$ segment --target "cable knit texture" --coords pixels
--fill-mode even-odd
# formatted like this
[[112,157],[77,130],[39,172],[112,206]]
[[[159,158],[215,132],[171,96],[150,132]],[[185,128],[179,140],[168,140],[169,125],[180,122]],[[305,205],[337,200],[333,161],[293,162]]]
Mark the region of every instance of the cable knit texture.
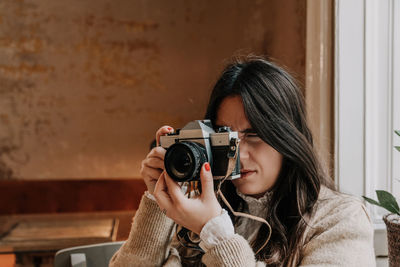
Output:
[[[323,187],[304,235],[301,252],[301,261],[298,266],[310,267],[319,266],[325,267],[332,266],[361,266],[366,267],[375,266],[375,260],[373,248],[373,229],[368,214],[360,200],[350,196],[334,192]],[[180,245],[175,242],[171,246],[171,239],[173,235],[174,223],[162,213],[155,202],[147,197],[143,197],[135,217],[129,238],[111,260],[110,266],[183,266],[175,246]],[[236,228],[236,233],[230,238],[219,243],[207,251],[202,258],[202,262],[207,266],[243,266],[247,267],[260,266],[266,266],[261,262],[256,262],[254,252],[247,241]]]
[[235,234],[230,240],[222,242],[214,247],[206,253],[203,257],[203,263],[207,266],[230,266],[234,267],[245,266],[254,266],[256,262],[254,253],[251,248],[243,237],[237,234]]
[[175,249],[171,250],[169,244],[171,240],[174,223],[172,220],[164,215],[159,208],[156,202],[144,195],[136,213],[134,219],[128,240],[124,244],[113,257],[110,262],[110,266],[162,266],[170,255],[170,254],[175,258],[179,257]]

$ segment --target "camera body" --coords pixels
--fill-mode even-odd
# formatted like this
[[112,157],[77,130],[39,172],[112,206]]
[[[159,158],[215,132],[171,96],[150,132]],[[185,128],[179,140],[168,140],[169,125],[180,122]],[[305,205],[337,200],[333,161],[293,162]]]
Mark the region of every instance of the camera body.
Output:
[[212,169],[214,179],[222,179],[227,176],[230,164],[235,164],[233,170],[229,175],[227,179],[235,179],[240,178],[239,140],[237,132],[233,131],[228,127],[222,127],[214,131],[210,120],[196,120],[188,123],[181,129],[173,133],[160,137],[160,145],[167,150],[164,160],[165,169],[171,178],[178,182],[186,182],[198,180],[200,177],[200,171],[202,166],[205,162],[209,162]]

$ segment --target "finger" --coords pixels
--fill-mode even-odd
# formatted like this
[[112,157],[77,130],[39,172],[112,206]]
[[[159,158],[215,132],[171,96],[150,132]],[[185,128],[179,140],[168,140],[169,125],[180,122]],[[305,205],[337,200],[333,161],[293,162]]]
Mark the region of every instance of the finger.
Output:
[[[152,157],[150,157],[143,160],[143,168],[161,169],[162,171],[164,168],[164,161],[161,159],[157,157],[158,158]],[[159,176],[161,174],[160,172]]]
[[178,203],[183,201],[186,199],[180,187],[177,182],[175,182],[165,171],[165,180],[168,192],[174,203]]
[[145,178],[147,177],[149,181],[154,181],[156,182],[159,178],[162,172],[163,171],[159,169],[145,168],[141,173],[142,177]]
[[163,161],[159,159],[151,159],[147,158],[141,162],[141,166],[140,173],[142,177],[149,176],[153,177],[158,179],[158,178],[161,174],[163,170]]
[[173,128],[169,126],[164,126],[160,128],[156,133],[156,138],[157,146],[159,146],[160,142],[160,136],[165,135],[168,133],[172,133],[173,132]]
[[205,164],[203,164],[200,174],[201,183],[202,189],[202,197],[204,198],[215,197],[214,192],[213,178],[211,170],[210,165],[207,161]]
[[163,172],[160,176],[156,184],[153,194],[156,199],[157,203],[162,210],[169,210],[169,209],[173,204],[171,199],[168,193],[167,188],[165,181],[165,172]]
[[162,147],[158,146],[154,148],[148,153],[147,158],[151,157],[156,158],[161,158],[159,159],[164,160],[165,155],[166,151],[167,150]]

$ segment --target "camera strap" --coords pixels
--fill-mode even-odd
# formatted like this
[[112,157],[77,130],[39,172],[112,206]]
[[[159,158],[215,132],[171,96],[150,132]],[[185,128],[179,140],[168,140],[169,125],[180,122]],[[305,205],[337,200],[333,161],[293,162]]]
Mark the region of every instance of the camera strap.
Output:
[[[221,186],[224,181],[230,176],[234,169],[236,165],[236,161],[238,154],[237,144],[240,142],[236,138],[236,146],[234,154],[228,154],[229,156],[229,161],[227,171],[225,177],[219,181],[217,189],[217,195],[219,195],[224,203],[232,213],[234,216],[239,217],[243,217],[251,219],[266,224],[269,230],[267,239],[266,240],[262,246],[256,251],[256,255],[257,254],[266,246],[270,239],[272,231],[272,229],[269,223],[263,218],[245,213],[241,212],[237,212],[233,210],[233,209],[221,191]],[[233,150],[232,147],[231,145],[231,150]]]
[[[230,145],[230,150],[227,155],[229,159],[228,165],[226,173],[224,177],[218,181],[216,193],[221,199],[234,216],[239,217],[243,217],[247,218],[266,224],[268,228],[268,235],[265,241],[261,247],[257,250],[255,254],[257,254],[266,246],[270,239],[272,231],[270,224],[263,218],[245,213],[241,212],[235,212],[223,194],[221,190],[221,186],[224,181],[231,175],[235,167],[239,149],[237,149],[239,141],[240,140],[232,137]],[[200,241],[199,237],[195,237],[191,235],[191,232],[183,227],[180,227],[180,229],[177,229],[177,238],[181,245],[194,250],[203,251],[198,245]],[[195,181],[191,181],[186,184],[186,193],[189,199],[193,193],[193,195],[199,195],[201,192],[201,187],[199,187],[199,182]]]

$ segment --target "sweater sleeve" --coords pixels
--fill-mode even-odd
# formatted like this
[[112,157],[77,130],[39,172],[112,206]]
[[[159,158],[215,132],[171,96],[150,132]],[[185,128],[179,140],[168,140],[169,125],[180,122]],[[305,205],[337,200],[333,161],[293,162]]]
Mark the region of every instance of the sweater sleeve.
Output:
[[314,219],[309,226],[308,243],[307,240],[302,252],[302,260],[300,266],[307,267],[321,266],[325,267],[332,266],[375,266],[375,260],[373,246],[373,228],[367,211],[362,203],[357,199],[349,197],[344,200],[339,202],[329,201],[335,205],[330,204],[319,209],[314,216]]
[[128,240],[120,248],[113,256],[110,262],[110,267],[125,266],[180,266],[180,261],[179,256],[176,250],[170,246],[171,239],[174,226],[174,222],[163,214],[154,200],[152,200],[146,196],[143,196],[138,209],[135,215]]
[[235,234],[233,237],[228,240],[219,243],[204,254],[202,261],[207,267],[220,266],[245,267],[258,267],[265,266],[265,263],[256,261],[254,252],[246,240],[239,234]]

